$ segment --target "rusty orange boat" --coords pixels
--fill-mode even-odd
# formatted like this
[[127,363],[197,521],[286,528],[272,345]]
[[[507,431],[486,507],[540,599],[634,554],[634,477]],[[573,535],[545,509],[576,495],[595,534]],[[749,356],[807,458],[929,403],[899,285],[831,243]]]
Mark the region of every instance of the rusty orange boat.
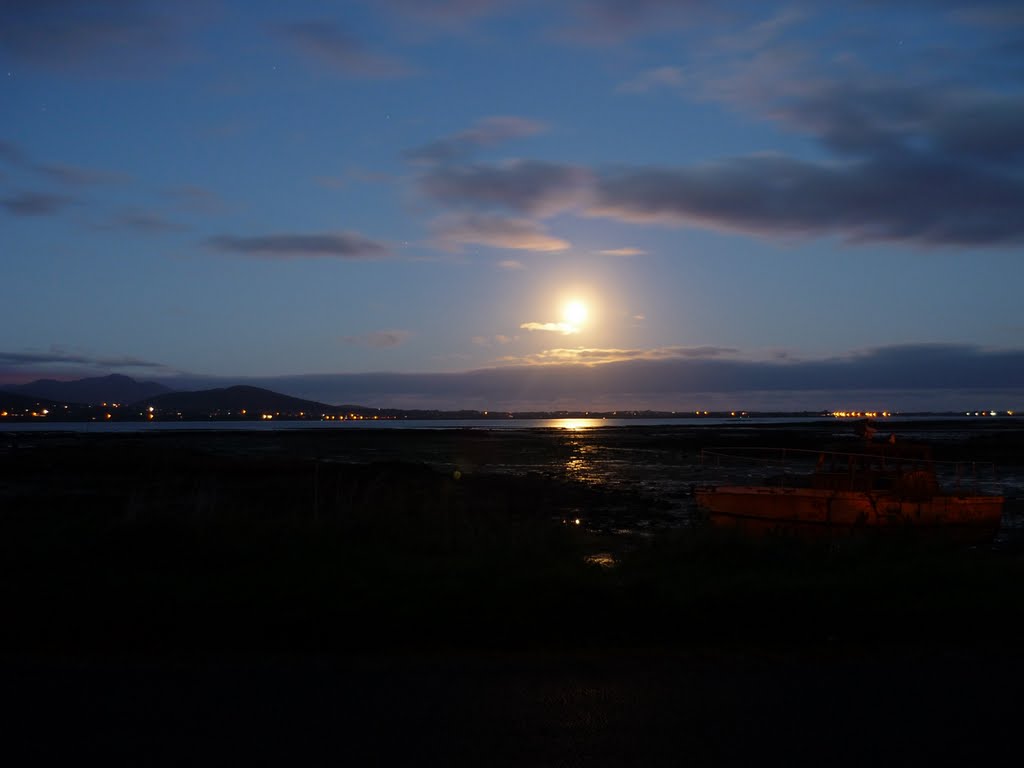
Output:
[[[695,500],[713,524],[754,532],[789,531],[849,532],[875,530],[928,530],[993,536],[1000,526],[1004,496],[983,492],[976,465],[957,464],[947,467],[943,477],[953,488],[943,489],[926,445],[866,445],[861,452],[806,451],[790,449],[768,456],[769,449],[752,449],[739,455],[720,453],[711,448],[701,456],[705,465],[729,466],[731,461],[751,461],[775,473],[751,484],[704,485],[694,489]],[[747,476],[758,474],[747,469]]]

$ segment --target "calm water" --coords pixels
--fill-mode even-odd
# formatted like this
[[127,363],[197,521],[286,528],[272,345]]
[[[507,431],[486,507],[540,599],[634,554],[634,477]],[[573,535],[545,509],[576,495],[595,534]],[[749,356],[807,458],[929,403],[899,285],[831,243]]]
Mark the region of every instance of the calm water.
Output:
[[[48,421],[3,423],[0,427],[1,432],[46,432],[55,431],[101,433],[126,433],[177,430],[196,431],[251,431],[268,432],[286,430],[412,429],[425,430],[465,429],[478,430],[508,430],[551,429],[580,430],[613,427],[760,425],[777,424],[803,424],[832,421],[838,425],[853,423],[820,416],[775,416],[771,417],[683,417],[612,419],[602,418],[502,419],[394,420],[320,421],[217,421],[91,422],[62,422]],[[977,417],[955,416],[933,416],[927,417],[893,416],[876,421],[883,432],[885,423],[904,423],[924,420],[949,422],[954,431],[956,423],[977,422]],[[1010,417],[993,417],[992,424],[1020,420]]]

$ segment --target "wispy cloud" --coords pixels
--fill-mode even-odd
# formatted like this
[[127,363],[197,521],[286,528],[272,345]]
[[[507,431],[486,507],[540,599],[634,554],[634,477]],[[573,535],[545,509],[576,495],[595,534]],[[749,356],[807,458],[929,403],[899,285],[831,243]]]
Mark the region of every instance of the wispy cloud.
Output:
[[510,336],[503,334],[497,334],[493,336],[488,336],[478,335],[471,338],[472,343],[478,346],[487,347],[493,346],[494,344],[505,345],[512,343],[516,340],[516,337]]
[[761,50],[777,41],[788,30],[806,19],[807,15],[803,10],[795,7],[784,7],[769,16],[738,27],[732,26],[724,33],[711,41],[711,46],[721,51],[737,52]]
[[178,208],[188,213],[208,215],[221,213],[227,209],[227,204],[222,197],[215,192],[201,185],[185,184],[166,189],[166,194]]
[[185,228],[180,224],[169,219],[160,213],[139,209],[130,209],[121,212],[115,216],[107,226],[107,228],[118,229],[125,229],[145,233],[155,234],[181,231]]
[[646,251],[638,248],[630,247],[621,247],[623,248],[608,249],[597,251],[601,255],[624,257],[629,257],[642,255],[646,255]]
[[411,332],[404,330],[382,330],[360,335],[342,337],[343,341],[348,344],[368,347],[376,349],[383,349],[395,347],[405,343],[411,336]]
[[655,90],[667,89],[672,90],[679,89],[685,86],[686,81],[682,68],[674,66],[664,66],[644,71],[635,77],[619,85],[615,90],[625,93],[644,93]]
[[389,250],[385,245],[354,232],[299,234],[290,233],[259,236],[238,236],[222,235],[209,238],[206,242],[211,247],[220,251],[267,258],[288,259],[315,258],[368,259],[380,258],[388,254]]
[[504,249],[544,252],[566,251],[570,246],[569,242],[549,234],[542,225],[529,219],[485,214],[469,214],[445,215],[434,222],[433,229],[436,238],[442,247],[457,251],[467,244],[481,245]]
[[406,157],[414,162],[433,163],[441,163],[463,158],[480,148],[490,147],[514,139],[532,136],[547,131],[546,123],[517,116],[492,116],[481,119],[468,129],[434,141],[407,152]]
[[157,370],[168,370],[166,365],[130,356],[100,356],[66,351],[57,345],[47,351],[29,352],[18,352],[0,351],[0,369],[29,368],[38,368],[47,369],[52,366],[83,366],[106,369],[133,368],[143,368]]
[[628,349],[614,348],[556,348],[525,356],[503,358],[502,362],[529,365],[573,364],[596,365],[638,360],[709,359],[718,357],[738,354],[739,350],[733,348],[710,346],[687,347],[679,346],[667,346],[669,347]]
[[[74,0],[6,0],[4,7],[4,22],[0,27],[0,48],[23,64],[71,74],[109,73],[130,77],[151,74],[179,55],[181,44],[179,24],[163,12],[163,5],[147,0],[128,2],[121,0],[91,0],[85,3]],[[199,4],[189,2],[191,12],[198,16]]]
[[0,159],[9,166],[18,167],[27,167],[31,165],[31,161],[23,150],[17,144],[4,140],[0,140]]
[[0,140],[0,160],[12,168],[30,172],[49,181],[65,185],[82,186],[120,182],[126,181],[128,178],[125,174],[117,172],[50,162],[41,162],[34,159],[18,145],[12,142]]
[[62,195],[43,193],[26,192],[0,199],[0,203],[10,214],[20,216],[49,216],[58,214],[68,207],[76,203],[75,199]]
[[458,27],[473,20],[514,9],[525,4],[525,0],[380,0],[381,4],[419,23],[425,22],[448,27]]
[[362,40],[340,25],[332,21],[308,21],[282,25],[274,28],[275,32],[289,43],[309,60],[334,72],[348,76],[375,78],[390,78],[408,75],[411,71],[407,65],[396,58],[369,50]]
[[648,34],[663,34],[667,31],[675,31],[730,12],[726,7],[736,5],[732,3],[715,3],[708,0],[588,0],[572,4],[573,14],[569,25],[561,30],[560,37],[572,41],[594,44],[617,44],[637,36]]
[[578,326],[565,322],[526,322],[518,326],[522,329],[530,331],[552,332],[564,335],[570,335],[579,333],[580,329]]
[[34,166],[37,171],[52,180],[62,184],[81,186],[122,182],[128,180],[126,175],[114,172],[59,164],[39,164]]
[[395,181],[395,177],[387,173],[369,171],[364,169],[349,169],[342,174],[334,175],[321,175],[313,178],[313,182],[321,187],[334,190],[341,189],[353,183],[366,184],[387,184]]

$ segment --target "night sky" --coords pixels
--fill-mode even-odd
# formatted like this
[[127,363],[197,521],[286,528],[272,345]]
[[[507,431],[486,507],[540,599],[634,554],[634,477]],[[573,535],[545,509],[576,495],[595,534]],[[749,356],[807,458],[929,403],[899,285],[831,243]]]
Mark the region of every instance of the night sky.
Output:
[[186,388],[248,383],[331,403],[443,408],[1013,409],[1024,406],[1024,8],[1014,2],[795,2],[455,0],[346,2],[1,0],[0,10],[0,384],[118,373]]

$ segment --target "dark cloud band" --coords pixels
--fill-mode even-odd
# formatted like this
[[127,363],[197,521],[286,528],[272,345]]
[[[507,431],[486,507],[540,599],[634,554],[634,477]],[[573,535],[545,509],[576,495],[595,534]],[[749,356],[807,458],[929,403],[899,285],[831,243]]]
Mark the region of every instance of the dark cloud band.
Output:
[[222,235],[209,238],[206,243],[216,250],[258,257],[288,259],[333,257],[345,259],[369,259],[382,257],[388,254],[388,248],[382,244],[356,233],[325,233],[321,234],[282,234],[248,237]]

